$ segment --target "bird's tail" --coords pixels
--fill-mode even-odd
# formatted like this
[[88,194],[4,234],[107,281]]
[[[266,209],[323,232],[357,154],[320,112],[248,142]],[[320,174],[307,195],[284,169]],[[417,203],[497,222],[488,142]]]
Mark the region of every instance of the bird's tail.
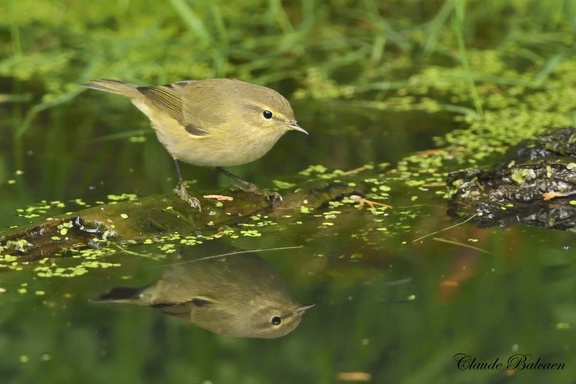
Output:
[[116,287],[92,300],[95,302],[118,302],[133,303],[137,303],[141,300],[142,296],[143,289],[138,287]]
[[117,94],[122,95],[131,99],[137,98],[142,96],[138,90],[138,85],[133,84],[125,82],[115,80],[101,79],[90,81],[82,85],[88,88]]

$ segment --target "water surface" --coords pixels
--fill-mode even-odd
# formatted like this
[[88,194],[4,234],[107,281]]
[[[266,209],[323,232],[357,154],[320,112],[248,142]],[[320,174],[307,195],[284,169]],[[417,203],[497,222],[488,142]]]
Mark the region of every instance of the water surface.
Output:
[[[61,268],[74,267],[84,260],[63,255],[1,271],[0,375],[10,383],[48,382],[209,383],[330,383],[352,379],[377,383],[573,382],[575,367],[576,268],[573,234],[520,226],[508,228],[481,229],[465,224],[444,231],[455,223],[446,216],[442,186],[403,188],[390,191],[390,210],[373,211],[350,204],[340,207],[326,206],[305,216],[279,219],[278,224],[261,227],[259,237],[224,238],[232,246],[256,252],[279,271],[296,301],[316,304],[292,333],[276,339],[235,338],[219,335],[147,307],[133,305],[99,304],[90,301],[113,287],[146,285],[158,279],[166,265],[176,261],[170,257],[152,257],[161,253],[161,244],[125,245],[114,254],[100,260],[111,264],[110,268],[95,268],[77,277],[42,277],[41,267],[55,263]],[[94,108],[87,93],[74,100],[75,108],[61,108],[61,121],[37,121],[17,145],[4,141],[0,145],[6,178],[15,181],[1,185],[0,225],[5,229],[106,200],[110,194],[134,193],[143,196],[170,192],[175,183],[173,164],[138,111],[113,99],[107,111]],[[391,113],[303,103],[295,106],[300,124],[310,133],[309,137],[289,132],[268,155],[255,163],[229,170],[268,189],[274,186],[271,180],[298,181],[297,173],[316,163],[331,169],[351,170],[369,163],[395,162],[412,152],[434,148],[432,138],[453,128],[449,114]],[[208,170],[184,165],[184,175],[198,190],[225,193],[230,182]],[[17,216],[17,209],[46,205],[49,212],[34,219]],[[4,137],[14,127],[0,125]],[[549,365],[531,366],[539,360]],[[68,202],[81,198],[80,205]],[[211,255],[210,246],[201,251]],[[272,251],[280,247],[299,247]]]

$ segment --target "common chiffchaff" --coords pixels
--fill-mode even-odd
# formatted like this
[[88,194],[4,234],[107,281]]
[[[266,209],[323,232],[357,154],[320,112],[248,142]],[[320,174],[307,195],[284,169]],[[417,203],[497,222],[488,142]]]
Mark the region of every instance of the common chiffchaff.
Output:
[[179,182],[175,192],[192,206],[200,208],[198,199],[189,195],[182,181],[178,161],[201,166],[210,166],[243,183],[253,190],[258,190],[255,186],[220,168],[224,166],[231,166],[249,163],[265,155],[284,133],[290,130],[308,133],[297,124],[290,104],[281,94],[269,88],[232,79],[214,79],[181,81],[166,85],[156,86],[140,86],[120,81],[100,79],[91,81],[83,85],[89,88],[114,93],[126,97],[149,118],[160,142],[163,144],[175,161]]
[[[237,337],[276,338],[284,335],[295,329],[301,321],[303,313],[314,305],[301,305],[292,298],[281,276],[270,264],[254,253],[229,253],[225,256],[190,259],[170,265],[165,268],[161,279],[144,288],[130,287],[117,287],[100,296],[96,301],[137,304],[150,306],[163,312],[217,333]],[[199,253],[197,249],[191,248],[189,252]]]

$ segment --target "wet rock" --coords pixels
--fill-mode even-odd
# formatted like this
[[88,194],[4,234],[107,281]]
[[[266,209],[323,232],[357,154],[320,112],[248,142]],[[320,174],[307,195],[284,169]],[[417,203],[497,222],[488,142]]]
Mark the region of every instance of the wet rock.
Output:
[[475,216],[473,220],[478,226],[486,227],[495,226],[506,226],[516,223],[521,223],[555,229],[568,230],[576,227],[576,128],[549,129],[534,140],[526,140],[509,149],[502,161],[498,162],[493,169],[483,170],[472,170],[453,172],[447,177],[447,184],[450,189],[451,199],[448,206],[448,214],[453,217],[468,217]]

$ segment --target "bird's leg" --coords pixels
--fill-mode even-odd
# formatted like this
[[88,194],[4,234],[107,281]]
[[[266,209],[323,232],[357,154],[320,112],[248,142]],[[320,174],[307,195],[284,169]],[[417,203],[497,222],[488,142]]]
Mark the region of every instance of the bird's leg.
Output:
[[260,192],[260,189],[254,184],[243,179],[224,169],[220,167],[216,167],[215,170],[220,173],[226,176],[231,178],[242,185],[241,189],[247,192],[253,192],[255,193]]
[[175,164],[178,178],[178,186],[174,189],[174,193],[180,197],[183,200],[189,204],[192,208],[196,208],[201,209],[200,201],[194,197],[189,195],[185,186],[181,175],[179,163],[177,159],[174,159]]
[[268,192],[262,190],[256,185],[243,179],[224,169],[220,167],[215,167],[216,171],[226,176],[231,178],[241,184],[239,187],[242,191],[258,194],[264,195],[269,200],[278,200],[282,201],[282,196],[277,192],[268,193]]

